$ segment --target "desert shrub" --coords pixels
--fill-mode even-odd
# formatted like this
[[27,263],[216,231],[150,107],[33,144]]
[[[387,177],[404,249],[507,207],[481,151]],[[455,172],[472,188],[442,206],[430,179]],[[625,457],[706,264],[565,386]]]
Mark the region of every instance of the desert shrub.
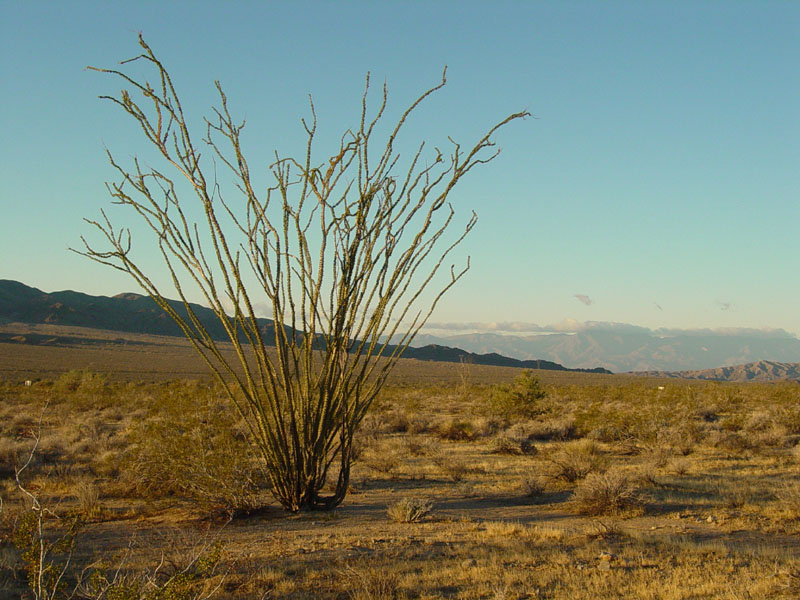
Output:
[[492,416],[480,416],[471,420],[474,436],[475,438],[492,436],[498,433],[503,428],[504,422],[497,418]]
[[350,588],[348,594],[351,600],[394,600],[405,597],[399,590],[400,584],[400,575],[391,567],[380,567],[371,566],[362,568],[356,568],[350,567],[345,573]]
[[35,598],[50,598],[67,597],[68,582],[66,576],[75,547],[77,534],[83,526],[83,521],[78,517],[73,517],[60,533],[54,536],[45,525],[45,511],[38,504],[21,516],[12,534],[13,543],[19,554],[28,585]]
[[409,417],[407,432],[411,434],[421,434],[429,431],[430,427],[430,420],[422,415],[414,414]]
[[547,395],[540,381],[531,371],[525,370],[509,385],[499,385],[494,388],[488,400],[487,407],[489,414],[508,420],[519,419],[529,419],[543,412],[541,402]]
[[800,443],[799,443],[793,447],[791,451],[792,456],[799,462],[800,462]]
[[681,476],[685,475],[690,471],[691,463],[687,458],[680,457],[670,460],[667,466],[670,471],[676,475]]
[[776,419],[778,423],[786,428],[787,432],[791,435],[800,435],[800,398],[796,398],[794,402],[784,407],[777,411]]
[[528,439],[532,441],[566,441],[576,437],[575,419],[570,416],[553,419],[530,421],[516,423],[510,427],[507,431],[509,435],[521,441]]
[[568,443],[546,457],[550,467],[550,476],[555,479],[572,483],[585,477],[589,474],[604,469],[607,461],[602,454],[599,446],[591,440],[580,440]]
[[82,515],[87,518],[92,518],[98,515],[101,511],[100,498],[100,489],[91,479],[81,479],[74,486],[73,492],[78,501],[79,509]]
[[539,476],[532,476],[524,479],[522,483],[522,491],[526,497],[534,501],[541,500],[545,493],[547,488],[545,480]]
[[187,548],[181,547],[172,548],[157,566],[143,571],[135,571],[125,568],[124,564],[113,565],[100,562],[77,587],[81,597],[102,600],[204,600],[214,597],[221,587],[224,580],[224,547],[220,542],[210,543],[204,540],[202,544]]
[[742,430],[746,422],[745,414],[737,413],[727,415],[720,420],[719,425],[720,429],[727,432],[738,432]]
[[[123,454],[121,464],[121,478],[137,493],[144,496],[180,495],[193,499],[209,511],[220,511],[232,513],[247,513],[260,505],[259,491],[265,487],[264,476],[255,464],[238,422],[222,401],[207,389],[202,397],[202,391],[188,386],[182,390],[180,386],[167,389],[161,408],[161,413],[136,425],[130,435],[130,446]],[[170,412],[182,411],[181,419],[173,418]]]
[[520,442],[505,434],[501,434],[491,439],[489,445],[489,453],[496,454],[517,455],[522,453]]
[[387,514],[392,521],[400,523],[415,523],[421,520],[431,512],[433,505],[429,500],[422,498],[404,498],[387,507]]
[[381,431],[385,433],[398,433],[407,432],[410,427],[410,419],[405,413],[399,410],[391,410],[381,415],[382,426]]
[[401,451],[397,444],[384,442],[370,447],[361,460],[368,467],[380,473],[388,474],[395,470],[401,463]]
[[439,424],[436,430],[437,435],[442,439],[453,441],[472,441],[478,436],[473,425],[470,421],[459,419],[451,418]]
[[776,495],[781,505],[787,512],[791,518],[800,519],[800,482],[794,481],[783,485],[776,493]]
[[754,496],[753,489],[746,483],[739,481],[737,482],[721,482],[717,484],[716,489],[717,495],[722,505],[727,508],[732,509],[740,508],[752,500]]
[[748,450],[752,447],[752,442],[748,437],[737,432],[727,431],[720,431],[718,432],[713,432],[708,436],[707,441],[716,448],[731,452],[738,453]]
[[405,442],[405,448],[409,455],[418,457],[423,456],[434,455],[441,451],[440,443],[427,437],[416,435],[406,437]]
[[104,404],[109,391],[107,378],[105,375],[85,370],[71,370],[63,374],[53,382],[52,390],[58,394],[67,396],[72,403],[82,406],[89,404]]
[[449,455],[441,454],[437,454],[433,459],[433,463],[441,470],[445,477],[456,483],[463,481],[470,470],[465,461]]
[[605,473],[590,473],[576,488],[573,498],[574,506],[579,514],[588,515],[610,515],[638,509],[644,505],[639,488],[628,475],[620,471],[610,471]]
[[23,456],[27,454],[29,450],[29,444],[6,437],[0,437],[0,477],[13,477],[16,468],[20,466],[22,461]]

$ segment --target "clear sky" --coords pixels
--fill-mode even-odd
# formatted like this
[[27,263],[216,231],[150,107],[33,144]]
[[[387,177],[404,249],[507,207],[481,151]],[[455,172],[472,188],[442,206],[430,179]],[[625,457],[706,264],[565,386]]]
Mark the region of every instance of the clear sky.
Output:
[[104,295],[136,290],[131,280],[67,251],[88,229],[81,217],[96,218],[109,201],[103,182],[114,177],[104,155],[105,145],[123,159],[144,148],[126,116],[96,96],[120,90],[116,80],[83,69],[88,65],[109,67],[138,53],[136,34],[141,32],[171,71],[192,117],[199,118],[214,102],[213,79],[222,80],[234,112],[247,117],[246,140],[257,164],[266,165],[276,147],[287,155],[304,142],[299,118],[307,115],[307,93],[313,94],[325,142],[357,123],[365,73],[388,83],[393,117],[421,91],[437,83],[444,65],[448,65],[448,86],[420,110],[409,129],[409,137],[446,145],[447,134],[466,145],[507,114],[527,108],[536,117],[514,124],[496,137],[503,151],[496,161],[465,179],[452,199],[461,218],[476,210],[480,223],[462,248],[472,256],[472,270],[441,304],[432,321],[473,329],[508,328],[522,331],[566,320],[629,323],[651,328],[780,328],[800,334],[800,3],[791,1],[551,2],[21,2],[0,1],[0,44],[2,143],[0,147],[0,278],[18,280],[46,291],[69,289]]

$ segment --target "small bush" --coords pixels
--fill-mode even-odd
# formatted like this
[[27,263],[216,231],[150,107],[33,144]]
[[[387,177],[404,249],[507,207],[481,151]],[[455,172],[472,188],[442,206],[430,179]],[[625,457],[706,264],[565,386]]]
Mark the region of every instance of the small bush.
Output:
[[715,432],[714,435],[709,436],[708,441],[716,448],[736,453],[743,452],[753,447],[751,441],[745,436],[736,432],[725,431],[721,432]]
[[[172,388],[165,395],[159,417],[146,420],[136,426],[130,436],[130,444],[122,458],[120,472],[121,485],[144,497],[158,497],[172,494],[194,499],[202,509],[211,513],[246,514],[261,506],[260,491],[266,487],[263,474],[255,460],[247,443],[238,433],[238,423],[232,411],[214,394],[197,397],[202,391],[188,387]],[[168,410],[179,414],[169,415]]]
[[672,460],[668,463],[668,467],[670,471],[676,475],[681,476],[686,475],[690,469],[691,463],[687,458],[680,457]]
[[789,513],[792,518],[800,518],[800,482],[795,482],[793,483],[787,483],[777,491],[776,495],[782,507]]
[[92,518],[98,515],[101,511],[100,500],[100,491],[98,486],[92,481],[88,479],[81,479],[75,486],[74,493],[78,501],[79,507],[81,514],[87,518]]
[[478,437],[474,427],[470,421],[451,419],[441,424],[437,429],[437,433],[440,438],[452,441],[471,441]]
[[418,457],[435,454],[440,450],[437,446],[439,443],[434,440],[421,436],[410,436],[406,438],[405,443],[406,450],[409,455]]
[[4,437],[0,438],[0,477],[13,476],[16,468],[24,462],[23,458],[30,450],[30,444]]
[[533,500],[540,500],[546,491],[546,484],[542,478],[536,476],[525,479],[522,486],[524,495]]
[[87,370],[74,370],[63,373],[53,384],[53,391],[60,394],[72,396],[80,404],[90,403],[97,404],[101,403],[102,397],[106,394],[108,382],[106,376],[101,374],[91,372]]
[[362,569],[349,568],[346,575],[351,587],[348,593],[351,600],[393,600],[404,597],[399,591],[400,577],[392,567],[366,567]]
[[388,507],[387,514],[392,521],[400,523],[415,523],[420,521],[431,512],[433,505],[428,499],[417,498],[404,498]]
[[717,492],[723,506],[730,509],[740,508],[753,500],[753,491],[750,486],[741,482],[736,482],[728,485],[722,484],[717,485]]
[[522,453],[521,444],[516,440],[505,434],[501,434],[491,439],[489,446],[489,452],[493,454],[518,455]]
[[464,461],[451,458],[445,462],[439,462],[438,465],[449,479],[455,483],[463,481],[470,470]]
[[573,500],[578,513],[591,516],[606,515],[611,515],[642,508],[643,502],[639,489],[630,477],[620,471],[610,471],[606,473],[591,473],[576,487]]
[[534,417],[542,412],[541,401],[547,394],[538,378],[531,371],[525,370],[517,377],[511,385],[501,385],[494,388],[488,402],[488,409],[491,414],[508,420]]
[[375,471],[384,474],[389,474],[397,468],[401,463],[399,454],[396,447],[388,444],[384,444],[372,448],[364,457],[362,461],[366,466]]
[[602,455],[599,446],[591,440],[579,440],[581,441],[570,442],[546,458],[550,464],[552,478],[572,483],[585,477],[592,472],[603,470],[607,462]]

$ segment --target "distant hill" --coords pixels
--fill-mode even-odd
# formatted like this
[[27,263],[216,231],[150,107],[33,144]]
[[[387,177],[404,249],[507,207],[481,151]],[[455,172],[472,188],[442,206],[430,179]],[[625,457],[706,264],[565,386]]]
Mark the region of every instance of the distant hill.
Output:
[[[18,322],[23,323],[60,325],[155,335],[182,336],[180,329],[150,297],[135,293],[123,293],[113,297],[93,296],[73,291],[47,293],[16,281],[0,280],[0,323]],[[521,360],[492,353],[481,354],[439,344],[407,349],[403,356],[423,360],[449,362],[466,362],[471,364],[596,373],[611,373],[606,368],[587,368],[569,369],[553,361],[532,359]],[[227,335],[211,309],[191,303],[192,310],[215,340],[228,340]],[[258,321],[265,343],[274,345],[274,321],[262,317]],[[186,311],[180,301],[169,301],[177,312],[185,317]]]
[[770,361],[759,361],[748,364],[710,369],[674,372],[650,371],[635,374],[648,376],[736,382],[764,382],[784,380],[792,380],[800,383],[800,362],[794,363],[786,363]]
[[420,335],[415,340],[415,345],[436,344],[454,346],[476,353],[496,353],[522,360],[537,358],[548,360],[573,368],[600,366],[615,372],[657,371],[661,372],[690,371],[767,361],[792,363],[800,361],[800,339],[785,332],[763,332],[748,330],[719,332],[706,330],[698,331],[661,332],[628,325],[599,324],[571,334],[562,333],[522,336],[483,333],[448,336]]

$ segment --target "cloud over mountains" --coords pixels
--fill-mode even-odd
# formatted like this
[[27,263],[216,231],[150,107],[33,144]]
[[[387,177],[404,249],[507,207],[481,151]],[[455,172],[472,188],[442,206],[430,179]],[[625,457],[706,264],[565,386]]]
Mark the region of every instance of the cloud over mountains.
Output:
[[625,323],[593,321],[581,322],[570,319],[559,323],[543,326],[533,323],[515,322],[429,323],[425,332],[415,339],[414,345],[435,344],[454,346],[476,353],[494,352],[522,360],[536,358],[553,361],[571,367],[601,366],[616,372],[657,370],[670,371],[705,369],[767,360],[800,363],[800,338],[782,329],[731,328],[705,329],[649,328]]
[[519,334],[576,333],[587,331],[601,331],[627,333],[641,333],[661,337],[684,335],[690,336],[697,335],[744,336],[761,338],[798,339],[795,335],[780,328],[664,328],[653,329],[627,323],[604,321],[580,321],[573,319],[565,319],[557,323],[546,325],[520,321],[502,322],[429,322],[424,329],[425,333],[438,332],[500,333]]

